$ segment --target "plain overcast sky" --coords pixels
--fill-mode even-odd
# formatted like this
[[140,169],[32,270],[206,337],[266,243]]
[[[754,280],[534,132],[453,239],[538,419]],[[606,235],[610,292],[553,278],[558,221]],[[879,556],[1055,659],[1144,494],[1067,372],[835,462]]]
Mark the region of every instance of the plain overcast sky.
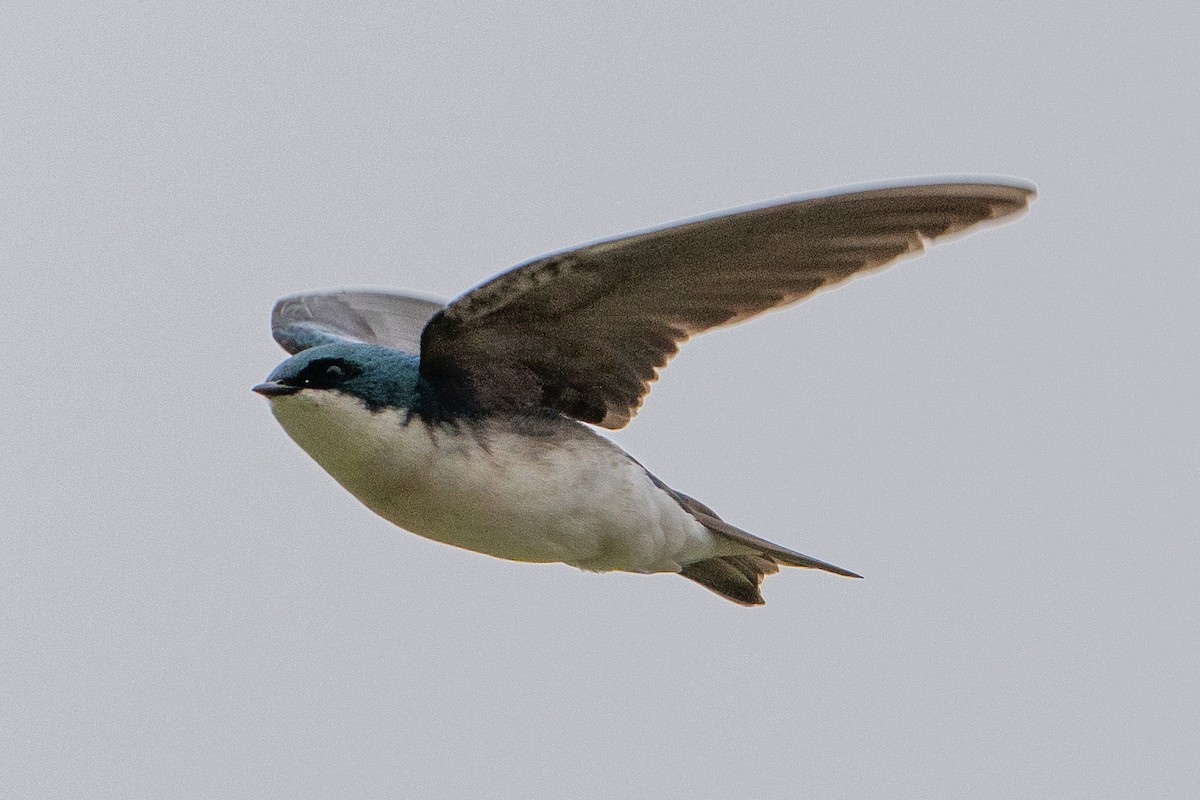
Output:
[[[1200,7],[1194,1],[1127,6],[1058,2],[809,4],[778,3],[406,4],[6,4],[0,29],[0,322],[7,344],[0,402],[0,796],[45,798],[362,797],[610,798],[963,797],[1194,797],[1200,794],[1200,338],[1196,319],[1200,290]],[[271,302],[287,292],[342,285],[406,287],[448,297],[519,261],[573,244],[743,204],[860,181],[964,172],[1020,176],[1041,189],[1030,214],[767,318],[688,344],[619,442],[665,480],[749,530],[867,575],[863,582],[792,569],[765,582],[766,608],[740,609],[675,576],[589,575],[566,567],[513,564],[427,542],[373,517],[290,442],[251,388],[282,358],[266,327]]]

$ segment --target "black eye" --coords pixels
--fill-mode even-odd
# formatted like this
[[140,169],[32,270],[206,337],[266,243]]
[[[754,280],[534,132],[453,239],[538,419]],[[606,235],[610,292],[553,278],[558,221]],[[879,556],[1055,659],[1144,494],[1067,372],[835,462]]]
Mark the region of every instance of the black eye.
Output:
[[309,364],[297,377],[297,383],[301,386],[309,388],[330,388],[336,386],[358,374],[360,369],[342,359],[320,359]]

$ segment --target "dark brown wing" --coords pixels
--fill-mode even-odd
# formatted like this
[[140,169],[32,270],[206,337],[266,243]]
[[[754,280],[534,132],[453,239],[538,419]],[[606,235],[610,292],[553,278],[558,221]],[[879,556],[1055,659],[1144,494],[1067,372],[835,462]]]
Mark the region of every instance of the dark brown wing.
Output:
[[701,220],[600,243],[536,260],[504,273],[458,298],[429,322],[421,339],[421,373],[451,399],[476,412],[514,412],[544,408],[609,428],[622,428],[635,414],[657,373],[687,338],[708,329],[740,322],[772,309],[800,301],[816,291],[923,250],[927,243],[1023,212],[1035,193],[1031,186],[984,183],[945,183],[904,185],[811,197]]
[[365,290],[328,290],[290,295],[277,301],[272,311],[271,324],[273,336],[286,351],[293,354],[319,345],[348,340],[391,347],[414,354],[418,353],[421,334],[428,321],[444,307],[444,303],[417,295]]

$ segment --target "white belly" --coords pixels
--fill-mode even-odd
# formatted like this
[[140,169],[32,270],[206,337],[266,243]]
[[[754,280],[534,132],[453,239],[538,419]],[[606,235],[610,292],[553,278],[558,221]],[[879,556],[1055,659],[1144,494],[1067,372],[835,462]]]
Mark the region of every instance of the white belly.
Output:
[[611,443],[579,425],[564,421],[552,430],[514,432],[512,426],[499,423],[454,428],[430,426],[415,417],[406,425],[404,413],[390,410],[370,413],[357,400],[334,391],[308,391],[272,399],[273,412],[289,435],[349,491],[380,516],[409,531],[437,541],[506,559],[536,562],[562,562],[592,571],[675,572],[683,565],[718,554],[713,535],[652,482],[642,468]]

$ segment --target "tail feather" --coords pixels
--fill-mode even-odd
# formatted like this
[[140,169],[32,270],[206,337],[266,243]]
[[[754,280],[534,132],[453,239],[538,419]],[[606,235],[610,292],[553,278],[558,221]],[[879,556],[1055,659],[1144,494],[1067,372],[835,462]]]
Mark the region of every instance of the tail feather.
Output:
[[779,569],[775,561],[766,555],[731,555],[704,560],[690,564],[682,568],[681,575],[736,603],[749,606],[765,604],[760,589],[762,579],[767,575],[777,573]]
[[654,484],[669,495],[686,511],[712,533],[743,548],[748,552],[715,557],[684,565],[680,571],[681,575],[737,603],[744,605],[761,605],[765,603],[760,590],[761,582],[766,575],[778,573],[780,565],[816,569],[848,577],[859,578],[863,577],[856,573],[781,546],[731,525],[723,520],[710,508],[698,500],[675,490],[647,471],[647,475]]

